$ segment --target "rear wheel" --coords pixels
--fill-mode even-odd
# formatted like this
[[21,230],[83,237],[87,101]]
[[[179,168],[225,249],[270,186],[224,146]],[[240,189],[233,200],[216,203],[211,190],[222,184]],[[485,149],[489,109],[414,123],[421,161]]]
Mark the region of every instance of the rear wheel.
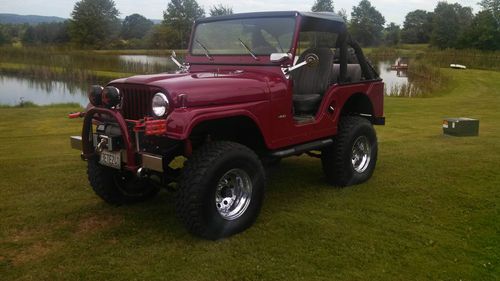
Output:
[[98,157],[93,157],[88,160],[88,168],[87,172],[89,181],[95,193],[106,202],[113,205],[121,205],[134,203],[143,201],[153,197],[159,192],[159,188],[154,185],[147,180],[137,178],[132,172],[119,170],[103,166],[98,161]]
[[230,142],[219,141],[206,144],[195,152],[187,162],[182,172],[179,189],[176,200],[176,213],[189,232],[201,237],[214,240],[226,237],[240,232],[251,226],[259,214],[264,195],[265,177],[261,162],[254,152],[241,144]]
[[359,184],[368,180],[372,175],[376,165],[378,149],[376,134],[372,124],[367,119],[357,116],[345,116],[340,121],[338,134],[334,139],[334,143],[331,147],[324,148],[321,155],[323,170],[329,183],[336,186],[347,186]]

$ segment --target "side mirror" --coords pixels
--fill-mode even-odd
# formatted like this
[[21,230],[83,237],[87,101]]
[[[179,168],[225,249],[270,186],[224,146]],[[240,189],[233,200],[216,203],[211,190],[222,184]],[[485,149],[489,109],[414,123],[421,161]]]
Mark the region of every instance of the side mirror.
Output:
[[270,56],[270,61],[273,62],[282,62],[288,59],[291,59],[292,55],[289,53],[272,53]]

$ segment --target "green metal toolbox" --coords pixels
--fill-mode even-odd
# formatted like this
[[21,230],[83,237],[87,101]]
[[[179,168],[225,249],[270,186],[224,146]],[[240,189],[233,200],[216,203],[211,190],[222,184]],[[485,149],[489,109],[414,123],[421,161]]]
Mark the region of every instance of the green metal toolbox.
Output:
[[478,136],[479,132],[479,119],[475,119],[460,117],[462,118],[448,118],[443,120],[443,133],[447,135],[456,136]]

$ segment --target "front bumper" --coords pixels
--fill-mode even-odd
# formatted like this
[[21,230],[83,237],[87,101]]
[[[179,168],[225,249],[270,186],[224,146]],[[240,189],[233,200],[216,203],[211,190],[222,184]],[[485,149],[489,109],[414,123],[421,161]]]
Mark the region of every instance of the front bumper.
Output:
[[135,141],[132,139],[127,122],[119,112],[111,109],[92,107],[85,113],[82,132],[82,136],[70,136],[70,144],[71,148],[82,151],[82,157],[85,159],[95,156],[99,152],[94,148],[92,126],[92,120],[96,115],[107,116],[119,127],[121,134],[122,141],[121,160],[125,165],[122,167],[135,173],[140,168],[160,172],[164,172],[164,160],[162,156],[140,151],[137,144],[139,140],[137,136],[139,132],[135,131],[138,126],[134,127],[135,134]]
[[[154,171],[162,173],[164,172],[163,163],[163,157],[159,155],[156,155],[148,153],[137,153],[139,156],[142,168],[148,170]],[[83,146],[82,137],[80,136],[70,136],[70,144],[71,148],[77,150],[82,151]],[[127,158],[127,151],[123,148],[121,151],[121,158],[123,163],[128,163]],[[84,156],[85,160],[87,158]]]

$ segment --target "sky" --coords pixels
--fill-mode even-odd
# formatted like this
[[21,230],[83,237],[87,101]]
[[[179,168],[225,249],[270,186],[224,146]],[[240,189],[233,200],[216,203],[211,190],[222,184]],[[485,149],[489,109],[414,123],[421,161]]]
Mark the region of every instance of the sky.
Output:
[[[27,15],[33,15],[56,16],[65,18],[69,18],[74,5],[78,0],[24,0],[20,1],[6,0],[0,0],[0,13],[11,13]],[[234,13],[244,12],[288,10],[309,11],[315,0],[243,0],[239,1],[223,0],[196,0],[207,12],[211,6],[221,3],[221,4],[233,7]],[[405,15],[409,12],[418,9],[432,11],[439,0],[371,0],[372,5],[376,7],[386,19],[386,23],[393,22],[399,24],[403,24]],[[151,19],[162,19],[163,13],[167,6],[168,0],[114,0],[122,18],[133,13],[139,13]],[[358,4],[359,0],[352,1],[344,0],[333,0],[335,10],[344,9],[350,14],[353,6]],[[473,7],[475,13],[479,10],[477,3],[480,0],[449,0],[449,2]]]

